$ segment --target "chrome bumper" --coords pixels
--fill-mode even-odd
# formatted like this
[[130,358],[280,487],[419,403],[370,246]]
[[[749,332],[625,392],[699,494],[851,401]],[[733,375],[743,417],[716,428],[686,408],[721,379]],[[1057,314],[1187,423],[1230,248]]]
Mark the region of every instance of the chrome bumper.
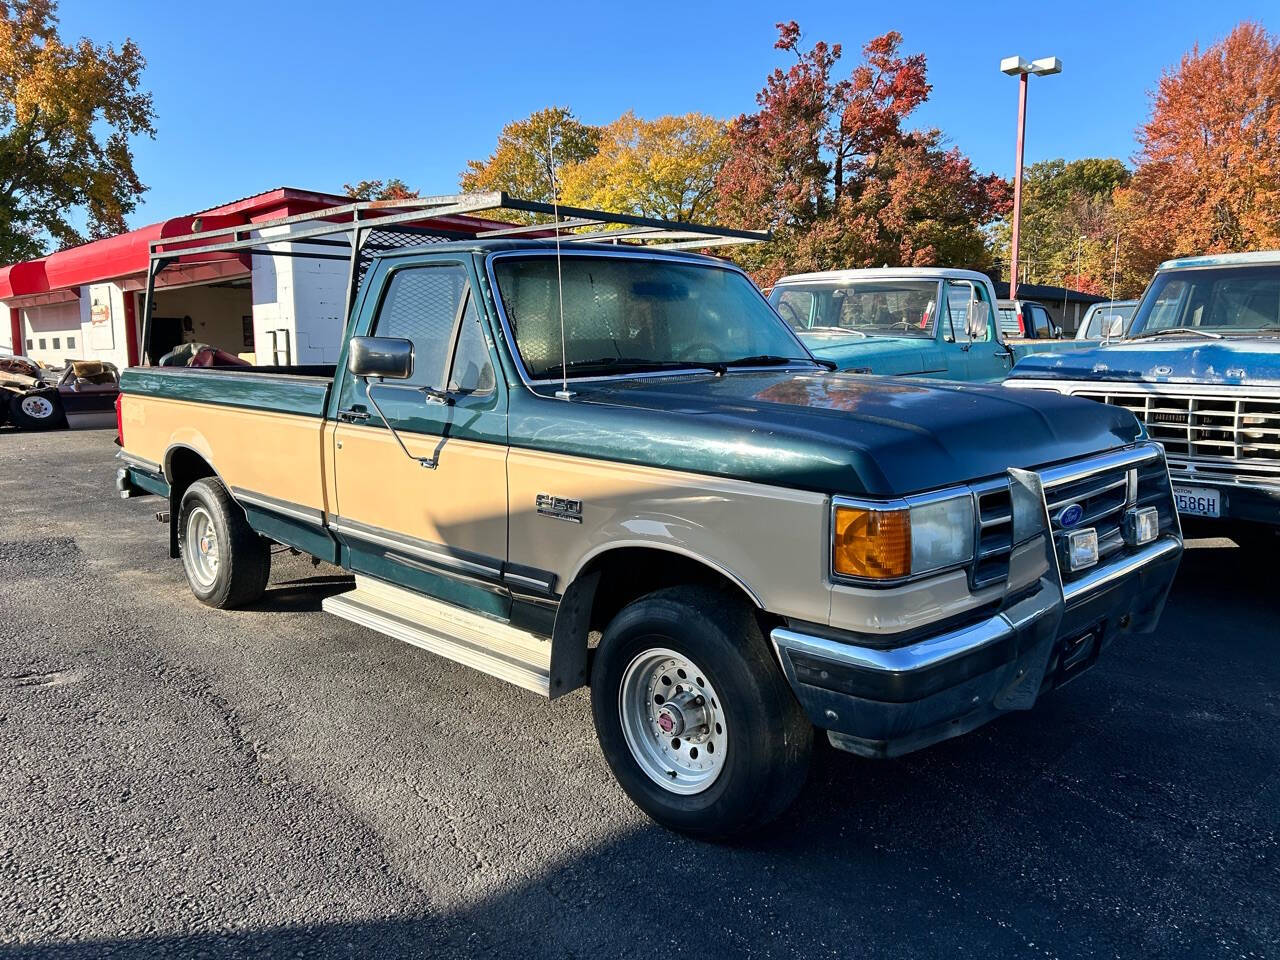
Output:
[[[896,756],[973,729],[1005,711],[1031,708],[1042,691],[1060,685],[1093,665],[1101,651],[1120,635],[1150,633],[1157,625],[1184,546],[1176,522],[1156,540],[1142,547],[1128,547],[1088,573],[1063,576],[1045,492],[1075,479],[1074,465],[1038,473],[1010,468],[1013,545],[1005,594],[995,612],[978,622],[901,643],[828,629],[775,628],[770,635],[778,660],[796,696],[816,726],[827,730],[835,746],[866,756]],[[1142,448],[1091,460],[1086,466],[1092,468],[1101,460],[1149,462],[1150,452]],[[1166,486],[1161,508],[1173,515],[1172,495]]]

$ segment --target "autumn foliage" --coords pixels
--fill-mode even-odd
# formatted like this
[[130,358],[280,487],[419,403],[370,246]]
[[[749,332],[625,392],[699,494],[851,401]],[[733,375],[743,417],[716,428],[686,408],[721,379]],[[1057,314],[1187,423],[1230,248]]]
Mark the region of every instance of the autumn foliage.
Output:
[[989,258],[982,227],[1009,209],[1009,185],[995,174],[979,175],[958,148],[946,149],[940,130],[906,130],[906,120],[931,92],[923,54],[902,55],[902,37],[894,31],[873,39],[862,48],[863,59],[846,78],[838,75],[842,46],[819,42],[802,51],[798,25],[781,23],[776,47],[796,58],[788,69],[774,69],[756,99],[759,110],[731,123],[729,156],[718,178],[720,217],[733,224],[773,229],[776,242],[745,254],[761,282],[767,283],[790,271],[890,264],[986,266]]
[[58,35],[55,0],[0,0],[0,263],[13,262],[45,253],[47,237],[62,247],[120,232],[145,188],[134,171],[131,138],[153,135],[152,96],[138,88],[145,61],[136,45],[128,39],[118,48],[85,40],[67,44]]
[[1147,279],[1160,259],[1181,255],[1280,248],[1280,41],[1256,23],[1244,22],[1235,27],[1227,37],[1202,51],[1196,45],[1175,68],[1165,72],[1152,96],[1152,114],[1138,132],[1140,147],[1132,183],[1116,192],[1116,227],[1121,237],[1121,258],[1125,286],[1131,291]]

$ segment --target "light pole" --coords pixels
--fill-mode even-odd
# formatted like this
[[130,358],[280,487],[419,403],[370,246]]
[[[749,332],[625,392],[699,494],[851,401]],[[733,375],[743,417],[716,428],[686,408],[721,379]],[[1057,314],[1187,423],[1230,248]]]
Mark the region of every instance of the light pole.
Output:
[[1060,73],[1062,68],[1061,60],[1055,57],[1042,58],[1029,62],[1017,56],[1003,58],[999,67],[1004,74],[1019,77],[1019,97],[1013,215],[1011,243],[1011,269],[1009,299],[1016,299],[1017,295],[1020,227],[1026,106],[1029,74],[1050,75]]

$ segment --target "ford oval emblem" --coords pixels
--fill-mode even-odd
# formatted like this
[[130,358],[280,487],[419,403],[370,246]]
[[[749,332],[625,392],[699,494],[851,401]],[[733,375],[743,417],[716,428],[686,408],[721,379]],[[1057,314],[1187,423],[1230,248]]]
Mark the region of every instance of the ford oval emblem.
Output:
[[1064,528],[1070,528],[1080,523],[1084,516],[1084,508],[1078,503],[1072,503],[1062,508],[1058,513],[1056,518],[1060,526]]

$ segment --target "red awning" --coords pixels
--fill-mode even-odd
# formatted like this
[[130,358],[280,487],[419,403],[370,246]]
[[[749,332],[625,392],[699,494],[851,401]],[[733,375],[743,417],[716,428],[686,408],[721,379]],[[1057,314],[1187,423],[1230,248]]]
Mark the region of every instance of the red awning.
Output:
[[0,300],[7,300],[17,297],[48,292],[50,288],[45,271],[45,259],[41,258],[0,268]]

